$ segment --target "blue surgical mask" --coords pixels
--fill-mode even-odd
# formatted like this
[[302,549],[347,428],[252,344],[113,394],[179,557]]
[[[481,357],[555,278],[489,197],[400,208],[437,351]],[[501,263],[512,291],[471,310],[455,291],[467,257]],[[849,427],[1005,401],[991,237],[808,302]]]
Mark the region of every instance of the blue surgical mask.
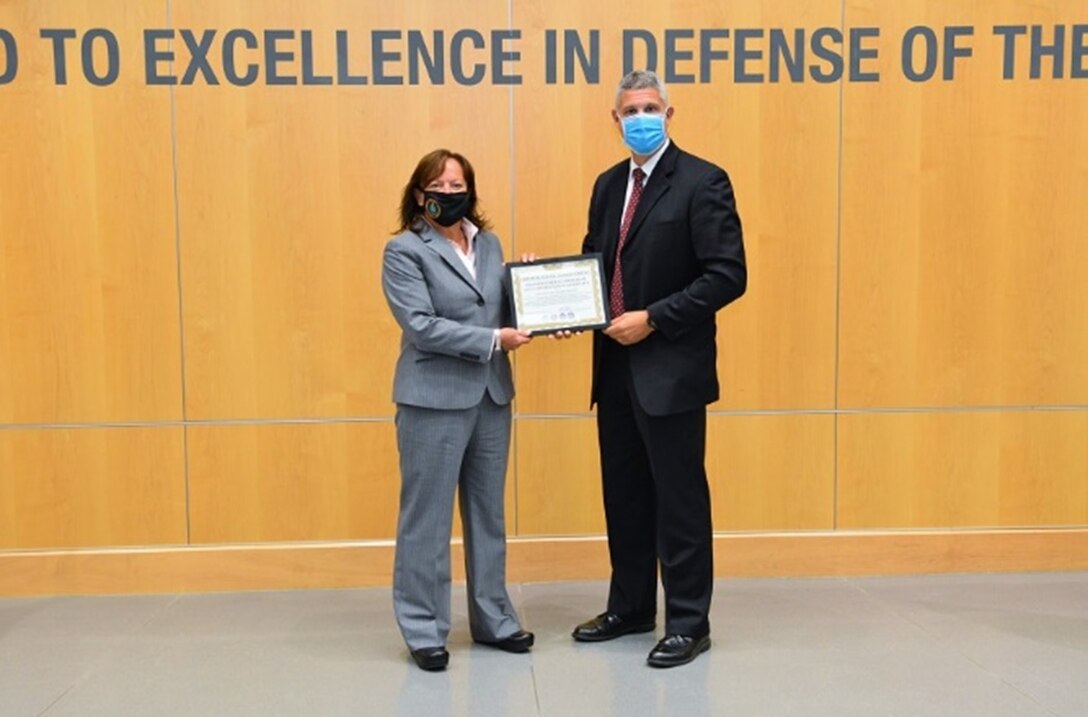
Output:
[[639,113],[621,117],[624,142],[634,153],[641,155],[649,155],[661,147],[667,137],[665,129],[665,123],[666,117],[664,113]]

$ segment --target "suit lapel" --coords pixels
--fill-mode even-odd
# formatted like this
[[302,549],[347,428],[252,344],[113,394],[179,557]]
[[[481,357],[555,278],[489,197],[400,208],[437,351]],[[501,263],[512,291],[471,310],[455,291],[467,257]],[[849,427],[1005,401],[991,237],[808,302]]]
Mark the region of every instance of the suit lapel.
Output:
[[[456,250],[449,241],[425,222],[423,227],[417,232],[426,245],[440,257],[446,265],[482,298],[482,293],[479,287],[458,255]],[[480,262],[480,245],[477,244],[477,261]],[[478,263],[477,270],[477,276],[481,274]]]
[[609,274],[614,263],[623,211],[630,164],[626,161],[616,168],[606,188],[606,200],[604,204],[606,208],[606,214],[603,219],[604,235],[603,257]]
[[475,237],[475,251],[476,273],[475,284],[478,293],[483,294],[488,275],[491,259],[490,244],[484,237],[484,231],[480,230]]
[[629,229],[625,246],[625,252],[629,250],[630,246],[637,238],[638,230],[654,207],[657,202],[669,191],[679,149],[671,142],[655,168],[643,190],[643,195],[637,207]]

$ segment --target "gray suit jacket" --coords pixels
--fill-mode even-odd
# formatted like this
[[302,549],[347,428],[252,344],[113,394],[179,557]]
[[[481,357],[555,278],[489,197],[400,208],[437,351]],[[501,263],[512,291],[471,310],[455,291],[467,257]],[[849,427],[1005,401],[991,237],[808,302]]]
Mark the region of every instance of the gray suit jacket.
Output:
[[475,239],[476,279],[467,271],[450,242],[426,223],[416,230],[398,234],[387,243],[383,255],[382,285],[388,304],[403,332],[394,381],[393,400],[397,403],[436,409],[467,409],[480,403],[486,390],[498,405],[509,404],[514,394],[509,361],[502,349],[491,351],[494,329],[500,328],[507,310],[502,249],[496,235],[480,230]]

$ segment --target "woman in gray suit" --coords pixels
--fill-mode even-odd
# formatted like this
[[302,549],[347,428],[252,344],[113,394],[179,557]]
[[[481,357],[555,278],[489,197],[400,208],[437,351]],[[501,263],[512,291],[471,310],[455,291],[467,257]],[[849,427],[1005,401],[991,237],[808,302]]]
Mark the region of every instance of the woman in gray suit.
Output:
[[534,634],[522,630],[505,585],[504,486],[510,436],[513,387],[507,353],[531,341],[527,333],[502,325],[506,307],[502,246],[478,208],[473,166],[463,156],[441,148],[422,157],[404,189],[400,209],[400,230],[385,246],[381,284],[391,310],[403,332],[393,387],[401,478],[401,488],[393,587],[395,617],[414,661],[424,670],[443,670],[449,662],[446,642],[450,627],[450,542],[454,493],[458,489],[464,537],[470,630],[474,641],[510,652],[527,652],[533,644]]

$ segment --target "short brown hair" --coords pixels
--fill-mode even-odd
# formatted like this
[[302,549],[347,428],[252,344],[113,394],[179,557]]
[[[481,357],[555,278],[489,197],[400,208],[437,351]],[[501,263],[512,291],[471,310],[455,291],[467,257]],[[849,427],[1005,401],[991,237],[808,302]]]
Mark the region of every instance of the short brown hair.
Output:
[[481,229],[489,228],[489,222],[478,208],[474,170],[470,162],[461,154],[445,149],[437,149],[423,156],[418,163],[403,191],[399,212],[400,232],[409,231],[423,221],[423,211],[415,196],[415,191],[423,191],[427,184],[444,173],[447,161],[452,159],[459,163],[463,171],[470,203],[466,218]]

